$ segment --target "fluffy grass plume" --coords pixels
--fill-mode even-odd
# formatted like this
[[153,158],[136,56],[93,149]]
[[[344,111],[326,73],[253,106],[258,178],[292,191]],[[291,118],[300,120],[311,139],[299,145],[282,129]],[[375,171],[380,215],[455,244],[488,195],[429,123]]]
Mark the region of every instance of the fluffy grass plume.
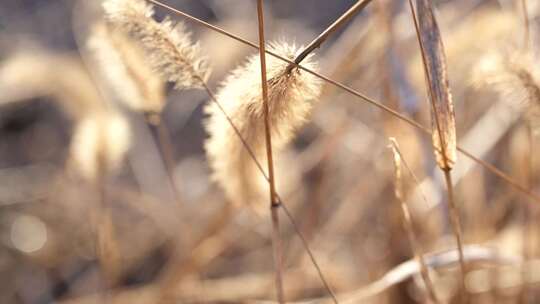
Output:
[[30,50],[20,50],[5,59],[0,65],[0,89],[4,98],[8,102],[39,96],[50,96],[57,102],[66,113],[76,121],[89,113],[102,112],[105,106],[104,101],[98,93],[92,80],[82,64],[76,57],[69,54],[55,54],[47,50],[39,49]]
[[511,100],[516,100],[523,101],[527,107],[526,116],[536,136],[540,133],[540,71],[537,66],[537,61],[532,54],[517,51],[510,54],[502,52],[492,52],[485,55],[479,63],[473,75],[473,81],[476,86],[493,88],[499,94],[504,98]]
[[176,89],[195,88],[203,88],[203,84],[211,74],[206,58],[202,56],[199,44],[192,42],[191,36],[182,23],[176,23],[167,18],[160,22],[153,19],[154,11],[153,6],[142,0],[106,0],[103,5],[107,19],[113,24],[122,28],[142,43],[149,55],[149,60],[155,71],[159,72],[165,79],[174,83]]
[[122,31],[113,29],[102,22],[98,22],[93,26],[88,40],[87,45],[97,64],[100,74],[103,78],[106,85],[117,99],[132,110],[147,113],[160,113],[166,101],[165,94],[165,82],[158,74],[154,72],[149,64],[147,56],[137,43],[131,39]]
[[130,146],[131,138],[131,133],[128,123],[122,115],[113,112],[100,115],[89,115],[77,123],[70,148],[71,162],[71,167],[74,168],[86,178],[92,180],[96,179],[100,173],[99,170],[110,172],[118,168]]
[[97,178],[98,168],[98,162],[103,162],[104,170],[113,170],[118,167],[130,145],[130,130],[126,120],[103,100],[88,73],[77,58],[68,54],[53,54],[45,50],[34,50],[32,51],[21,51],[6,60],[0,67],[0,87],[3,91],[16,96],[26,92],[25,97],[50,96],[66,113],[74,121],[75,127],[73,138],[70,147],[70,154],[69,167],[84,177],[90,180]]
[[[205,147],[214,178],[222,187],[230,200],[237,205],[250,204],[257,209],[266,205],[262,204],[267,187],[266,182],[258,171],[256,165],[228,122],[215,103],[211,103],[204,109],[209,116],[206,122],[206,128],[209,135]],[[290,74],[286,73],[287,63],[271,56],[267,57],[268,92],[269,116],[273,148],[278,150],[290,141],[295,131],[304,124],[312,108],[313,102],[317,100],[320,94],[320,81],[312,75],[294,68]],[[264,108],[261,92],[260,60],[258,55],[254,55],[236,69],[223,81],[217,94],[217,98],[236,127],[261,164],[266,163],[264,127]],[[294,59],[298,49],[293,45],[280,42],[271,44],[268,49],[286,58]],[[316,69],[317,65],[310,56],[302,64],[309,69]]]

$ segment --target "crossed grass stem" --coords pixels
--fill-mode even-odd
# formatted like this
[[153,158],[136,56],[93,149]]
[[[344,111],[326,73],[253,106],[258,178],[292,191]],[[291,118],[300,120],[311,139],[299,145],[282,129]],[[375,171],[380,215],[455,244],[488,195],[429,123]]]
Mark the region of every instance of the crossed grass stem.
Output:
[[283,287],[283,251],[279,225],[279,208],[280,204],[276,196],[274,169],[272,148],[272,144],[270,126],[268,88],[266,65],[265,38],[264,31],[264,11],[263,0],[257,0],[258,31],[259,37],[259,53],[261,69],[261,84],[264,112],[264,123],[265,135],[266,153],[268,165],[269,184],[270,196],[270,204],[272,228],[272,238],[275,274],[275,284],[277,297],[280,304],[285,302]]
[[[403,157],[397,141],[395,138],[390,138],[390,147],[394,155],[395,189],[395,196],[399,203],[402,211],[403,219],[403,224],[408,236],[409,242],[420,268],[420,273],[426,287],[428,298],[433,304],[438,304],[440,303],[436,296],[434,287],[429,275],[429,271],[422,253],[420,243],[414,231],[414,227],[409,209],[405,200],[404,195],[403,183],[401,171],[402,163],[412,177],[415,183],[419,185],[418,179]],[[427,203],[427,200],[422,193],[422,196]]]
[[[532,228],[533,230],[536,215],[530,206],[524,206],[522,245],[523,257],[524,261],[522,267],[522,271],[521,278],[523,283],[520,293],[519,303],[527,303],[528,299],[529,287],[527,283],[531,271],[527,267],[527,262],[531,259],[533,254],[532,243]],[[535,141],[533,131],[530,121],[526,125],[529,143],[528,160],[529,169],[527,172],[527,180],[526,182],[529,190],[532,191],[534,183],[532,168],[534,164],[534,147]],[[531,52],[531,46],[530,24],[529,20],[527,0],[521,0],[521,10],[523,21],[524,35],[523,40],[523,46],[524,52]]]

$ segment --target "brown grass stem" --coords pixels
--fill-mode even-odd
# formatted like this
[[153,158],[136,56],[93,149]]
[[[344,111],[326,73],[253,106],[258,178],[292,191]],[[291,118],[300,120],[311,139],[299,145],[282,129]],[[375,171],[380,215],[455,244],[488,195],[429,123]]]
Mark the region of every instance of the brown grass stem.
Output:
[[259,51],[261,67],[261,77],[262,81],[261,85],[262,89],[262,95],[264,106],[264,116],[265,132],[266,150],[268,165],[268,172],[270,187],[270,196],[271,200],[270,205],[273,206],[280,203],[276,200],[275,191],[275,184],[274,171],[272,147],[272,143],[270,129],[269,109],[268,94],[268,84],[266,72],[266,59],[265,48],[264,25],[264,17],[262,0],[258,0],[257,5],[258,24],[259,42]]
[[[528,262],[533,258],[533,238],[535,219],[535,213],[533,209],[526,205],[524,206],[522,240],[523,244],[522,245],[523,261],[522,266],[522,285],[520,295],[520,303],[528,303],[528,296],[529,286],[528,286],[530,271],[528,268]],[[530,123],[527,123],[526,130],[527,128],[528,142],[528,152],[526,176],[527,182],[529,189],[532,189],[534,185],[533,171],[535,158],[534,157],[535,153],[534,148],[535,141],[533,128]]]
[[279,201],[276,196],[272,146],[270,127],[268,92],[268,85],[266,71],[266,56],[265,47],[264,24],[264,8],[262,0],[257,0],[257,6],[259,45],[259,53],[261,66],[262,94],[264,106],[264,116],[265,136],[266,150],[268,166],[269,185],[270,195],[270,203],[272,226],[272,241],[274,250],[275,284],[278,302],[285,303],[283,288],[282,267],[283,269],[283,257],[280,233],[279,224]]
[[[407,123],[413,127],[418,129],[428,135],[432,132],[427,128],[414,120],[383,104],[341,83],[321,74],[306,68],[301,65],[297,65],[298,68],[317,77],[378,108]],[[531,191],[516,181],[510,176],[491,164],[478,158],[458,145],[457,150],[470,159],[501,179],[517,191],[520,192],[536,203],[540,205],[540,195]],[[258,49],[256,44],[227,31],[181,11],[156,0],[146,0],[181,16],[182,16],[193,22],[197,23],[210,29],[253,48]],[[294,64],[294,61],[285,58],[267,49],[266,53],[286,62]]]
[[208,263],[219,253],[225,248],[223,247],[210,251],[206,249],[205,242],[212,242],[215,237],[223,233],[223,227],[227,225],[231,219],[232,212],[230,204],[225,204],[222,208],[215,213],[200,236],[199,235],[192,245],[193,249],[188,257],[184,259],[180,257],[176,259],[174,264],[168,267],[167,271],[162,276],[160,280],[160,297],[157,303],[168,303],[174,295],[175,290],[185,278],[198,272],[200,268]]
[[171,136],[169,131],[167,127],[163,122],[160,114],[149,114],[153,116],[147,118],[147,122],[153,132],[159,148],[161,156],[165,165],[167,175],[176,203],[179,203],[181,198],[177,183],[175,181],[174,175],[175,163],[173,151],[174,151],[173,145],[171,141]]
[[99,263],[107,288],[112,288],[116,285],[120,272],[120,257],[118,245],[115,234],[110,205],[107,199],[107,193],[105,184],[107,178],[105,161],[102,155],[98,153],[97,160],[98,165],[96,178],[94,186],[97,188],[98,202],[97,214],[95,223],[96,227],[96,253]]
[[372,0],[360,0],[350,8],[327,28],[308,45],[295,59],[293,64],[289,64],[286,70],[288,74],[295,66],[299,64],[311,53],[316,49],[320,47],[327,39],[327,38],[344,25],[353,17],[363,10]]
[[[532,214],[531,216],[529,206],[524,206],[523,231],[523,258],[524,262],[522,264],[522,281],[523,283],[520,294],[520,303],[528,303],[528,293],[529,289],[527,284],[528,280],[529,272],[527,265],[527,263],[532,257],[531,247],[532,229],[534,225],[533,221],[534,221]],[[534,160],[534,136],[531,124],[527,123],[527,128],[529,143],[527,182],[530,191],[532,191],[533,184],[532,171]],[[530,28],[530,24],[528,12],[527,0],[521,0],[521,7],[524,29],[524,42],[523,44],[525,52],[530,51],[531,43]]]
[[530,23],[529,19],[528,10],[527,0],[521,0],[521,9],[523,17],[524,27],[524,45],[525,49],[529,49],[531,41],[530,40]]
[[[529,271],[526,263],[531,259],[532,255],[531,248],[531,237],[532,228],[534,225],[533,220],[533,216],[530,215],[530,210],[529,206],[524,206],[522,248],[523,252],[522,274],[522,280],[523,284],[521,289],[519,303],[528,303],[528,281]],[[532,191],[533,183],[533,175],[532,170],[534,162],[534,134],[530,121],[527,125],[528,141],[529,145],[528,160],[527,185],[529,190]],[[525,52],[530,51],[530,25],[528,13],[527,0],[521,0],[521,7],[524,29],[524,46]]]
[[429,300],[433,303],[439,303],[439,302],[436,296],[433,284],[429,276],[429,272],[424,259],[423,256],[420,244],[415,234],[411,214],[404,198],[404,193],[401,169],[402,162],[409,172],[413,173],[403,157],[401,151],[397,142],[394,138],[390,138],[391,147],[394,155],[395,177],[395,196],[400,204],[403,216],[403,224],[406,231],[412,249],[420,267],[420,273],[425,285],[428,295]]
[[444,174],[447,188],[448,198],[448,202],[450,218],[452,223],[452,227],[456,240],[458,250],[459,258],[459,262],[461,273],[460,279],[461,291],[460,293],[462,297],[462,303],[467,303],[467,293],[465,283],[466,266],[463,251],[463,243],[461,227],[460,219],[459,214],[459,210],[455,202],[454,196],[454,192],[451,174],[450,170],[443,170]]
[[310,248],[309,243],[296,222],[293,217],[287,206],[286,206],[278,195],[278,197],[281,203],[280,204],[281,208],[285,213],[290,221],[291,225],[292,225],[294,230],[300,239],[312,263],[316,269],[319,277],[324,285],[325,288],[330,295],[331,300],[334,304],[338,304],[337,297],[330,285],[326,279],[311,249]]

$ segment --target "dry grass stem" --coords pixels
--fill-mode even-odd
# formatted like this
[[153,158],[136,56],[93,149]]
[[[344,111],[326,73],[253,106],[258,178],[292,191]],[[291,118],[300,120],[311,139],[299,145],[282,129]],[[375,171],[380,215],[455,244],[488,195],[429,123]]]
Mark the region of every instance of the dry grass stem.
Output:
[[[439,302],[436,296],[433,284],[429,276],[429,272],[423,257],[422,250],[415,233],[410,212],[405,200],[404,193],[401,166],[402,168],[402,160],[405,164],[407,163],[403,160],[399,146],[395,138],[390,138],[390,147],[393,153],[393,157],[395,180],[395,194],[396,198],[400,203],[403,215],[403,223],[407,232],[409,241],[417,261],[420,266],[420,272],[426,288],[429,298],[432,303],[439,303]],[[406,164],[405,166],[410,170]]]
[[529,50],[531,41],[530,29],[530,25],[528,9],[527,0],[521,0],[521,6],[522,16],[524,24],[524,48]]
[[[530,215],[531,208],[528,206],[524,206],[523,243],[523,248],[524,262],[522,266],[522,279],[523,283],[520,302],[523,303],[528,303],[529,287],[526,282],[530,273],[527,263],[532,257],[531,243],[533,242],[531,239],[533,234],[534,224],[532,223],[533,219]],[[534,147],[535,140],[533,127],[530,122],[527,127],[529,142],[529,159],[527,181],[530,190],[534,186],[533,181],[533,167],[535,154]],[[526,52],[530,51],[531,46],[530,25],[527,2],[527,0],[521,0],[521,4],[524,26],[524,51]],[[530,98],[534,98],[535,94],[529,94]],[[537,93],[535,97],[540,97]],[[536,103],[538,104],[538,99]]]
[[266,154],[267,158],[270,196],[270,202],[272,229],[272,242],[274,259],[275,285],[277,297],[279,303],[285,303],[283,287],[283,251],[279,223],[279,207],[280,203],[276,196],[273,157],[272,149],[270,112],[266,65],[265,41],[264,28],[264,5],[262,0],[257,0],[258,29],[259,37],[259,54],[260,62],[261,80],[262,98],[264,110],[264,123]]
[[358,0],[356,4],[355,4],[350,8],[342,15],[337,19],[326,29],[307,46],[301,53],[297,55],[294,61],[295,65],[290,64],[286,71],[290,72],[294,66],[299,64],[310,54],[315,50],[321,46],[334,32],[338,30],[348,22],[352,18],[363,10],[372,0]]

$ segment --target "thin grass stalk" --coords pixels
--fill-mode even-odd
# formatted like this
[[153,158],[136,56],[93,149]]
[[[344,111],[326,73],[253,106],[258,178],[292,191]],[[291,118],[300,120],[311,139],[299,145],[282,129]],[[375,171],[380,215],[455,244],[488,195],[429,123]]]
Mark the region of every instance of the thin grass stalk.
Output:
[[272,240],[274,251],[275,283],[277,298],[279,303],[285,303],[283,288],[283,280],[282,276],[283,262],[283,256],[279,225],[279,209],[280,203],[276,196],[272,149],[272,143],[270,129],[268,94],[268,86],[266,72],[266,56],[265,47],[264,24],[264,15],[263,0],[257,0],[258,29],[259,37],[259,53],[261,65],[262,93],[264,109],[265,140],[268,165],[269,186],[270,194],[270,203],[272,226]]
[[521,0],[521,9],[523,17],[524,27],[524,47],[529,50],[531,41],[530,40],[530,25],[528,13],[528,9],[527,0]]
[[[159,149],[159,155],[162,159],[164,164],[167,177],[173,196],[173,203],[180,205],[181,201],[180,192],[174,177],[175,162],[173,154],[174,149],[171,140],[171,136],[167,126],[162,122],[161,114],[155,113],[146,116],[146,122]],[[191,268],[187,271],[181,266],[174,264],[167,268],[176,270],[164,276],[161,293],[157,303],[166,303],[169,299],[171,292],[177,284],[184,276],[199,271],[195,268]],[[179,228],[182,232],[177,239],[173,240],[169,249],[169,260],[174,261],[182,259],[180,248],[193,241],[190,235],[190,229],[183,223]],[[187,263],[191,266],[192,263]]]
[[335,304],[339,303],[336,295],[329,283],[326,279],[313,253],[310,248],[309,243],[299,227],[291,213],[288,208],[279,197],[279,194],[278,197],[281,203],[280,204],[281,208],[290,220],[291,225],[292,225],[294,230],[300,239],[312,263],[316,269],[319,277],[324,285],[325,288],[330,295],[331,300]]
[[204,250],[204,243],[221,234],[226,230],[222,228],[230,222],[232,214],[232,210],[230,204],[225,204],[222,208],[215,213],[209,221],[201,235],[197,237],[197,239],[193,241],[191,255],[187,258],[178,262],[168,267],[172,267],[174,271],[169,272],[160,278],[159,284],[165,286],[167,293],[163,294],[157,303],[169,303],[174,292],[184,279],[189,276],[195,274],[200,276],[199,269],[203,266],[210,262],[215,255],[212,255],[212,258],[208,258],[208,252]]
[[286,70],[288,74],[295,66],[299,64],[311,53],[316,49],[320,47],[327,39],[327,38],[344,25],[353,17],[362,11],[372,0],[358,0],[356,4],[355,4],[335,21],[317,37],[296,57],[293,64],[290,63]]
[[461,225],[459,215],[459,210],[455,203],[454,196],[454,192],[451,174],[450,170],[445,170],[444,173],[447,189],[448,203],[449,207],[450,219],[452,223],[452,228],[456,239],[459,257],[459,263],[461,272],[460,281],[461,288],[462,300],[468,301],[465,282],[466,266],[463,251],[463,241],[462,236]]
[[[311,70],[301,65],[297,65],[298,68],[319,78],[376,107],[403,121],[426,134],[430,135],[431,131],[427,128],[414,120],[383,104],[341,83],[321,74]],[[493,165],[473,155],[459,146],[456,147],[459,152],[502,180],[509,185],[516,191],[521,193],[528,197],[530,201],[540,204],[540,195],[532,192],[505,173]],[[254,43],[202,20],[156,0],[145,0],[170,11],[187,19],[253,48],[258,49],[259,47]],[[291,64],[295,64],[293,61],[283,57],[269,50],[265,50],[266,53]]]
[[[522,284],[519,299],[519,303],[528,303],[529,279],[530,270],[528,268],[528,263],[532,258],[533,255],[532,250],[532,236],[534,225],[534,216],[529,213],[533,212],[531,206],[526,205],[523,210],[524,214],[523,215],[522,248],[523,260],[521,267],[521,276]],[[527,183],[531,190],[533,186],[534,143],[534,135],[532,127],[529,122],[526,126],[528,138],[528,168],[526,173]]]
[[[528,303],[528,297],[529,289],[528,282],[530,272],[527,266],[529,261],[532,257],[531,244],[532,233],[534,225],[534,217],[530,213],[532,208],[528,205],[524,206],[523,231],[523,249],[522,247],[523,253],[522,274],[522,284],[519,302],[522,303]],[[530,122],[526,125],[529,143],[528,160],[527,182],[528,189],[532,191],[533,183],[533,174],[532,170],[534,162],[534,137],[533,128]],[[524,30],[524,41],[523,46],[525,52],[530,52],[531,48],[530,25],[528,11],[527,0],[521,0],[521,8]]]
[[[451,170],[456,161],[455,156],[456,145],[453,107],[447,81],[444,51],[435,17],[433,15],[433,9],[430,0],[417,0],[416,10],[412,0],[408,0],[410,7],[421,51],[432,111],[432,120],[436,126],[432,132],[433,138],[433,145],[439,167],[443,171],[446,183],[450,217],[452,228],[457,244],[460,266],[460,282],[461,288],[460,295],[462,303],[468,303],[465,281],[466,267],[463,252],[463,240],[459,212],[454,199],[454,192],[451,174]],[[423,30],[426,36],[423,40]]]
[[432,303],[438,304],[439,302],[435,293],[433,284],[429,276],[429,272],[422,254],[421,246],[415,234],[411,214],[404,198],[404,193],[401,169],[401,163],[403,162],[408,170],[411,170],[403,158],[398,144],[395,138],[390,138],[390,146],[393,153],[395,180],[395,189],[394,193],[396,198],[399,202],[401,207],[403,218],[403,223],[404,227],[407,232],[408,239],[415,256],[415,258],[420,266],[420,273],[426,288],[429,300]]
[[[99,153],[97,163],[98,165],[96,179],[94,183],[97,191],[98,199],[95,226],[96,224],[96,253],[107,290],[108,289],[115,287],[119,277],[120,257],[118,245],[112,220],[111,208],[107,200],[106,187],[106,167],[104,157]],[[103,292],[103,296],[107,297],[107,292]]]
[[181,198],[179,189],[174,177],[175,162],[174,157],[174,147],[171,141],[171,137],[170,132],[167,127],[163,122],[161,115],[161,113],[153,113],[146,116],[147,124],[151,129],[160,151],[161,156],[165,165],[167,175],[174,197],[176,203],[180,203]]

